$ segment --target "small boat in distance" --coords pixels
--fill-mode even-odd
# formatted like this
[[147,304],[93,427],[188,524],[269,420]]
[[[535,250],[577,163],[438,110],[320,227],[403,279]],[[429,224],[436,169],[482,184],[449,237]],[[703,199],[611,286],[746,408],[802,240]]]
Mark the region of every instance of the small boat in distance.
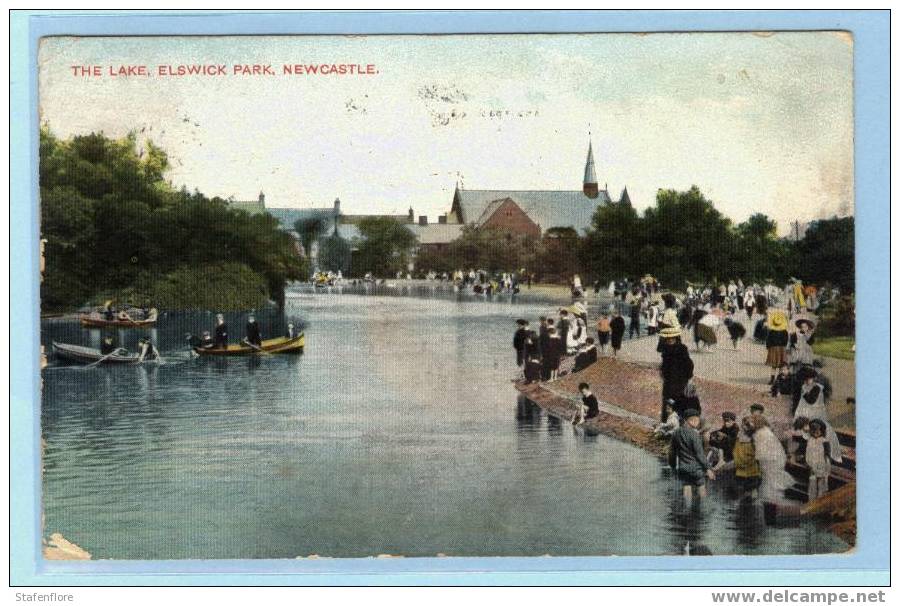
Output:
[[260,347],[254,347],[245,343],[228,345],[226,349],[214,348],[193,347],[193,351],[199,355],[218,356],[237,356],[271,354],[293,354],[300,353],[305,345],[305,337],[303,333],[293,338],[281,337],[263,340]]
[[75,345],[60,343],[54,341],[52,344],[52,350],[56,357],[62,359],[72,362],[83,364],[91,364],[99,362],[106,364],[135,364],[142,361],[139,354],[128,353],[127,350],[120,349],[108,355],[103,354],[99,349]]

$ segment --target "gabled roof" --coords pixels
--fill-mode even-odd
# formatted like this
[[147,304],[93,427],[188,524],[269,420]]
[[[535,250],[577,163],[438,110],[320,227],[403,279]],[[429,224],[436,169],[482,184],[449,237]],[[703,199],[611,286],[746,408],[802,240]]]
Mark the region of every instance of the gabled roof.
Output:
[[334,218],[335,212],[334,208],[307,208],[303,209],[291,208],[268,208],[265,210],[279,221],[281,229],[290,231],[294,229],[294,225],[297,220],[304,219],[321,219],[326,223],[326,227],[332,224]]
[[439,223],[435,224],[422,225],[414,224],[405,226],[418,237],[419,245],[438,244],[445,244],[455,240],[461,235],[463,224],[442,224]]
[[[597,199],[588,198],[581,190],[568,191],[550,190],[469,190],[458,189],[455,196],[454,209],[459,211],[459,220],[466,223],[476,223],[482,216],[492,202],[510,198],[544,231],[552,227],[573,227],[581,234],[590,227],[592,217],[597,207],[602,204],[609,204],[611,200],[606,190],[600,190]],[[455,207],[458,199],[459,208]]]
[[495,200],[487,204],[479,217],[475,222],[476,225],[480,227],[484,225],[496,212],[502,205],[508,201],[512,201],[512,199],[507,197],[501,199]]
[[625,187],[622,191],[619,201],[619,203],[624,204],[631,205],[631,202],[630,197],[627,191],[627,187]]

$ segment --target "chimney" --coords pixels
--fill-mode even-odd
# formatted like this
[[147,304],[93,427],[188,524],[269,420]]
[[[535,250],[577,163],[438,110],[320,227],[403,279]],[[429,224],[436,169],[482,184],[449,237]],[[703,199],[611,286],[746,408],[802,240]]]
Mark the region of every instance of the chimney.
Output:
[[265,207],[265,196],[263,192],[261,191],[260,191],[258,199],[260,204],[264,207]]
[[438,223],[441,224],[447,224],[447,215],[445,214],[438,216]]
[[428,224],[428,220],[427,216],[423,215],[424,216],[419,216],[418,220],[418,224],[421,226],[427,226]]

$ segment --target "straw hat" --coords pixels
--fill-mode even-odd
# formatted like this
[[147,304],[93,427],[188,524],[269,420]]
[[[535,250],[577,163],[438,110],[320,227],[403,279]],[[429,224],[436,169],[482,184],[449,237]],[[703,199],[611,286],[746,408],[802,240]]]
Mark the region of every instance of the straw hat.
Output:
[[769,319],[769,330],[781,331],[787,329],[787,319],[784,313],[780,311],[777,311],[772,313]]
[[795,321],[795,325],[799,328],[802,324],[806,324],[809,330],[815,330],[815,324],[810,320],[806,318],[800,318]]

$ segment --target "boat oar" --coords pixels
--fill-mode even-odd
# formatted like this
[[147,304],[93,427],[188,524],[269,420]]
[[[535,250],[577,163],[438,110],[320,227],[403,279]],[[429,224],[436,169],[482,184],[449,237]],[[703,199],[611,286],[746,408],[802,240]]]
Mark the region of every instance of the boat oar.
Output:
[[245,337],[241,342],[250,347],[260,353],[268,355],[272,355],[271,353],[248,341]]
[[86,369],[92,368],[98,365],[103,362],[107,359],[112,356],[121,353],[119,352],[127,353],[127,350],[121,348],[117,348],[108,354],[102,357],[98,360],[84,367]]

